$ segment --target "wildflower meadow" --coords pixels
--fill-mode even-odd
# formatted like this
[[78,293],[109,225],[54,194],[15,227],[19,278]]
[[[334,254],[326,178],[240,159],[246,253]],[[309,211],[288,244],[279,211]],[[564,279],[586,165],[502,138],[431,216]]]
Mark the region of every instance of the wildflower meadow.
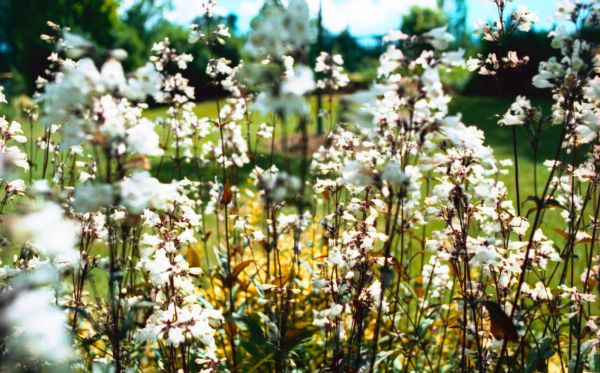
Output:
[[[334,52],[308,50],[320,34],[305,0],[267,0],[253,19],[242,47],[243,59],[236,63],[218,54],[231,40],[230,28],[213,14],[218,0],[206,0],[201,22],[185,30],[189,44],[209,54],[205,85],[194,87],[185,74],[194,57],[177,49],[168,38],[149,46],[151,58],[130,70],[126,48],[106,48],[50,18],[40,39],[52,50],[30,100],[13,101],[0,90],[0,105],[19,108],[0,118],[0,372],[600,372],[600,13],[600,2],[573,0],[547,1],[555,10],[554,26],[546,35],[556,55],[538,63],[504,43],[514,33],[529,33],[540,18],[526,8],[526,0],[485,0],[494,8],[489,21],[474,25],[474,37],[496,48],[487,54],[455,48],[455,38],[445,25],[412,35],[395,28],[382,38],[383,52],[375,63],[373,80],[355,89],[343,56]],[[478,124],[466,120],[477,105],[451,110],[453,97],[443,78],[458,70],[480,76],[509,103],[487,106],[488,116],[510,151],[499,156]],[[525,85],[548,96],[548,105],[503,89],[503,75],[532,66],[537,73]],[[195,98],[198,91],[220,93],[199,103]]]

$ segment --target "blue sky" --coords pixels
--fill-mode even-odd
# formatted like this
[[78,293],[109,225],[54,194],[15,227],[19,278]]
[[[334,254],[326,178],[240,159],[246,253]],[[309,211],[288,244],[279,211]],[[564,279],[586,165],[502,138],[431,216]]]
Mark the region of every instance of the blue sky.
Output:
[[[324,24],[330,31],[339,32],[348,26],[355,35],[365,35],[382,34],[393,28],[397,28],[403,15],[412,5],[429,6],[434,7],[437,0],[322,0],[324,9]],[[248,29],[250,20],[258,11],[263,2],[262,0],[219,0],[217,12],[223,14],[234,13],[238,15],[238,26],[243,32]],[[187,24],[195,17],[201,13],[203,0],[172,0],[175,8],[166,14],[167,19],[183,24]],[[516,0],[510,5],[522,4],[537,14],[541,18],[538,27],[547,28],[552,25],[551,19],[557,5],[558,1],[554,0]],[[468,26],[474,25],[479,19],[488,20],[495,15],[495,6],[488,0],[467,0],[468,8]],[[317,12],[319,0],[307,0],[314,16]],[[132,0],[125,0],[126,4]]]

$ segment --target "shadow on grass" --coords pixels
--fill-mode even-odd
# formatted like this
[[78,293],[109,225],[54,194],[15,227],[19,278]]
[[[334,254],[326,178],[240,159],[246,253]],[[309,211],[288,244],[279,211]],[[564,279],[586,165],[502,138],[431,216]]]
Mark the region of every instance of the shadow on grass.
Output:
[[[223,170],[212,162],[208,165],[199,165],[193,162],[183,162],[178,166],[174,159],[165,157],[159,168],[159,161],[153,162],[152,167],[152,174],[162,182],[169,182],[182,176],[194,181],[214,181],[216,176],[221,182],[223,178]],[[270,154],[258,153],[254,163],[250,162],[242,167],[235,167],[228,170],[228,177],[233,185],[243,185],[247,183],[255,164],[264,169],[270,168],[271,160]],[[292,175],[298,175],[300,170],[302,160],[300,156],[275,152],[272,158],[272,162],[280,171],[284,171]]]
[[[512,158],[513,146],[512,130],[508,127],[498,125],[499,116],[503,116],[514,100],[507,98],[471,96],[455,96],[450,103],[449,108],[451,114],[462,113],[463,122],[468,125],[475,125],[485,133],[486,144],[490,145],[495,151],[498,157],[508,157]],[[553,158],[558,144],[560,133],[560,126],[549,125],[544,128],[542,141],[540,141],[538,161],[542,162],[546,159]],[[526,133],[522,128],[517,128],[517,139],[519,156],[533,161],[533,154]],[[550,99],[538,98],[532,100],[532,106],[541,108],[544,116],[550,115],[552,102]]]

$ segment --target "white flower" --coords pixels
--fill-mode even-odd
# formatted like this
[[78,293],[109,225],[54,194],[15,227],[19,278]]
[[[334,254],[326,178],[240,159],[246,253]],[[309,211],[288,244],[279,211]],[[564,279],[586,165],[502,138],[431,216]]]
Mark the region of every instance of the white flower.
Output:
[[236,219],[233,227],[235,231],[245,232],[247,223],[245,218],[243,217],[237,217],[237,219]]
[[13,140],[19,143],[23,143],[27,142],[27,138],[23,133],[20,122],[13,121],[9,124],[5,117],[0,117],[0,137],[6,141]]
[[451,66],[463,66],[465,65],[464,56],[465,51],[462,47],[456,51],[446,52],[445,51],[442,55],[441,60],[444,64]]
[[546,287],[541,281],[538,281],[532,290],[529,285],[524,282],[521,287],[521,291],[525,294],[532,298],[534,301],[539,302],[548,301],[554,299],[550,289]]
[[[28,290],[19,292],[16,297],[0,315],[0,324],[14,328],[14,334],[9,341],[12,348],[23,349],[25,353],[45,360],[60,363],[66,363],[73,355],[70,339],[66,331],[66,320],[65,313],[53,305],[56,301],[52,290],[48,288],[40,288],[35,290]],[[41,225],[48,224],[52,221],[43,221]],[[12,347],[14,342],[18,343]]]
[[124,61],[128,56],[128,54],[126,50],[119,48],[118,49],[114,49],[110,51],[110,56],[115,59],[119,61]]
[[144,267],[149,273],[151,282],[156,286],[161,286],[167,283],[171,274],[172,265],[166,254],[166,250],[156,250],[153,260],[148,260],[144,262]]
[[424,37],[428,38],[429,43],[435,48],[441,50],[447,49],[450,43],[454,41],[455,39],[453,35],[447,32],[447,26],[442,26],[444,27],[435,28],[423,34]]
[[529,227],[529,222],[525,219],[521,217],[513,217],[509,223],[514,232],[522,236],[526,233]]
[[399,163],[395,161],[391,161],[386,164],[381,174],[381,179],[388,182],[396,188],[400,188],[404,187],[409,184],[410,180],[407,174],[401,171]]
[[121,200],[122,205],[128,209],[131,213],[138,214],[143,213],[145,209],[150,207],[160,210],[166,210],[170,208],[172,203],[179,197],[176,184],[163,184],[151,176],[148,172],[143,171],[141,172],[136,172],[130,177],[120,182]]
[[294,65],[295,59],[291,56],[285,55],[282,57],[282,61],[285,68],[284,76],[288,77],[294,75]]
[[576,287],[569,287],[563,284],[558,287],[564,292],[560,296],[564,298],[568,298],[572,301],[576,302],[580,304],[586,302],[595,302],[596,296],[592,294],[588,294],[579,292]]
[[538,68],[538,73],[533,77],[532,84],[536,87],[541,89],[548,88],[553,88],[554,84],[550,81],[556,79],[556,77],[562,75],[563,71],[562,66],[558,63],[554,57],[552,57],[546,62],[541,62]]
[[67,65],[63,66],[62,73],[55,81],[45,86],[45,92],[40,98],[44,105],[44,115],[42,118],[44,123],[49,125],[68,121],[72,114],[84,111],[89,104],[89,100],[93,95],[103,93],[105,88],[102,82],[102,78],[93,61],[89,58],[83,58],[77,62],[75,66]]
[[17,180],[13,180],[6,183],[6,187],[5,188],[7,193],[15,193],[17,194],[22,193],[26,190],[26,186],[25,182],[21,179],[15,179]]
[[[376,280],[368,288],[364,289],[362,294],[360,295],[360,299],[365,302],[375,307],[378,307],[381,298],[382,292],[382,285],[380,281]],[[382,307],[382,312],[388,312],[388,307],[385,298],[383,298]]]
[[341,304],[337,304],[333,303],[330,307],[330,310],[329,315],[331,319],[338,317],[342,312],[344,308]]
[[317,59],[316,58],[315,72],[319,73],[323,76],[317,81],[317,87],[321,89],[328,89],[337,90],[341,87],[347,86],[350,81],[348,75],[344,73],[343,65],[344,63],[342,56],[338,54],[334,55],[331,55],[326,52],[321,52]]
[[560,0],[559,5],[558,3],[556,14],[555,12],[555,17],[557,21],[562,20],[566,21],[570,21],[572,13],[574,12],[576,7],[576,3],[572,0]]
[[327,259],[330,264],[340,266],[344,266],[346,263],[339,249],[334,249],[329,252],[328,259]]
[[253,57],[259,59],[267,57],[279,59],[284,55],[295,55],[298,51],[303,51],[308,47],[315,36],[310,24],[311,19],[308,5],[305,0],[290,0],[287,7],[277,2],[269,2],[262,8],[260,16],[255,19],[252,23],[252,30],[248,33],[246,45],[244,49]]
[[475,254],[472,259],[474,263],[478,263],[485,266],[493,265],[499,262],[502,257],[498,253],[493,245],[488,245],[476,244],[476,246],[473,250]]
[[79,230],[76,224],[69,220],[65,219],[62,209],[58,204],[50,202],[44,204],[39,210],[25,215],[18,220],[16,232],[18,236],[25,238],[30,240],[32,245],[40,252],[52,258],[72,264],[76,263],[79,258],[79,254],[74,249],[78,239]]
[[4,170],[11,171],[10,168],[17,167],[21,168],[26,171],[29,170],[29,164],[27,160],[27,156],[19,147],[15,146],[9,146],[11,147],[4,148],[0,155],[2,158],[0,162],[1,166],[0,167],[0,175],[3,175],[7,172]]
[[229,33],[229,28],[221,24],[218,24],[215,31],[213,33],[217,40],[220,44],[224,44],[226,39],[230,38],[231,36],[230,31]]
[[484,39],[486,34],[490,29],[490,25],[486,22],[480,19],[473,25],[473,33],[476,35],[484,34]]
[[68,57],[73,59],[77,59],[84,55],[86,52],[94,47],[93,43],[78,35],[67,31],[65,31],[62,36],[65,47],[65,51]]
[[516,100],[511,106],[509,110],[505,113],[503,117],[499,122],[501,124],[510,126],[515,125],[521,125],[525,124],[527,117],[532,109],[530,101],[526,97],[522,96],[517,96]]
[[519,4],[515,10],[512,15],[514,21],[518,24],[517,28],[521,31],[527,32],[531,29],[531,25],[537,22],[539,19],[537,15],[528,11],[525,5]]
[[261,123],[258,130],[257,131],[257,136],[265,139],[269,139],[272,138],[273,134],[273,126],[271,126],[266,123]]
[[567,43],[572,37],[567,29],[564,24],[560,24],[553,30],[548,34],[552,39],[551,46],[556,49],[561,49],[565,47]]
[[262,231],[258,230],[252,233],[252,239],[259,242],[264,240],[265,238],[265,237]]
[[401,66],[400,62],[405,59],[403,52],[395,47],[395,45],[391,45],[387,48],[386,52],[381,55],[379,60],[380,64],[378,71],[378,77],[387,76],[393,72]]
[[159,135],[154,130],[154,123],[143,117],[137,124],[126,131],[126,139],[128,150],[142,155],[159,156],[163,154],[163,150],[160,148]]
[[344,163],[344,167],[342,173],[343,182],[347,184],[353,185],[359,187],[365,187],[370,185],[374,182],[374,178],[373,169],[366,165],[365,165],[358,161],[354,160],[349,160]]
[[170,327],[168,333],[168,337],[167,342],[169,345],[173,345],[174,347],[178,347],[181,343],[185,341],[185,337],[183,333],[183,329],[175,327]]
[[547,80],[549,79],[547,78],[552,78],[552,76],[548,76],[547,74],[538,74],[534,76],[533,81],[533,85],[537,88],[541,89],[548,88],[552,88],[555,86]]
[[397,41],[404,40],[408,39],[409,36],[401,31],[396,29],[391,29],[383,38],[382,40],[384,44],[385,43]]
[[111,90],[120,90],[124,88],[126,81],[124,71],[122,66],[120,62],[113,58],[111,58],[103,64],[100,72],[104,83],[107,88]]
[[152,63],[146,63],[145,65],[139,68],[127,79],[127,83],[123,88],[123,95],[133,101],[144,101],[148,96],[152,96],[159,101],[162,99],[160,90],[161,88],[161,77]]
[[202,6],[205,13],[208,18],[211,18],[213,15],[213,11],[214,9],[217,5],[217,1],[215,0],[205,0]]
[[123,111],[124,107],[111,95],[104,95],[96,105],[95,110],[96,112],[101,114],[103,120],[101,128],[102,133],[106,135],[109,139],[122,138],[126,132],[127,119]]
[[467,68],[470,72],[478,70],[481,66],[482,64],[482,60],[470,57],[469,58],[466,63]]
[[590,79],[588,82],[588,86],[584,89],[586,96],[587,96],[596,100],[600,100],[600,76],[595,76],[594,79]]
[[282,85],[282,93],[287,94],[292,94],[298,96],[302,96],[307,93],[315,89],[315,84],[312,71],[311,69],[305,66],[300,65],[295,68],[294,72],[291,76],[287,76]]
[[214,59],[210,60],[207,66],[206,71],[207,75],[213,78],[217,77],[219,74],[227,76],[231,75],[235,71],[230,65],[231,61],[224,58],[220,58],[218,59]]

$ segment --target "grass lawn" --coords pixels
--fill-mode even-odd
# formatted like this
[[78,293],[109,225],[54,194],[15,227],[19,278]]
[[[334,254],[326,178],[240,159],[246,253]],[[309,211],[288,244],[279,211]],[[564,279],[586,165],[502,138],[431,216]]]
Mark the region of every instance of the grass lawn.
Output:
[[[513,100],[494,97],[466,96],[454,96],[450,104],[450,114],[462,113],[462,119],[468,125],[475,125],[485,133],[486,143],[493,148],[497,159],[513,159],[513,147],[512,128],[497,125],[498,115],[505,113]],[[534,193],[533,160],[530,146],[522,128],[517,128],[520,187],[521,202]],[[558,143],[560,127],[550,127],[545,130],[538,160],[538,188],[542,189],[548,173],[542,163],[546,159],[551,159]],[[557,241],[559,250],[564,239],[553,228],[566,228],[557,210],[552,210],[546,213],[542,228],[548,238]],[[213,180],[215,176],[221,177],[221,170],[212,166],[199,169],[195,164],[182,164],[183,175],[191,179],[200,180]],[[276,166],[292,174],[298,174],[301,162],[299,155],[276,152],[273,159]],[[175,168],[170,157],[166,156],[163,160],[160,173],[157,175],[159,160],[153,159],[152,172],[165,183],[177,176],[174,172]],[[215,101],[198,103],[194,109],[199,117],[215,118],[217,113]],[[266,169],[270,163],[269,143],[257,146],[256,164]],[[513,167],[509,175],[497,175],[507,186],[510,198],[516,203],[516,191]],[[235,172],[240,185],[244,185],[253,166],[247,165]],[[149,119],[157,119],[166,114],[166,109],[160,107],[147,110],[145,114]],[[34,178],[40,177],[43,152],[37,148],[34,159],[38,166],[34,173]],[[551,101],[547,100],[533,100],[533,104],[542,108],[545,114],[550,112]],[[579,273],[585,266],[582,257],[575,261],[575,272]],[[256,115],[252,120],[255,128],[266,119]],[[43,129],[38,125],[34,125],[34,136],[43,136]],[[309,133],[316,134],[316,124],[314,120],[309,124]],[[296,124],[291,121],[288,125],[288,134],[294,134]],[[333,108],[336,112],[340,100],[335,96],[332,101]],[[3,260],[9,260],[11,253],[3,252],[0,256]],[[276,138],[281,138],[281,126],[276,127]],[[22,122],[25,133],[29,136],[29,125]],[[534,205],[528,202],[521,210],[526,211]],[[327,117],[324,121],[325,131],[329,129]],[[312,108],[316,107],[315,97],[311,98]],[[328,101],[325,97],[324,107],[328,109]],[[162,128],[161,139],[165,137],[164,128]],[[11,118],[15,110],[6,114]],[[207,225],[215,225],[211,218]],[[433,224],[427,230],[435,228]]]
[[[450,114],[462,113],[463,120],[466,124],[478,126],[485,133],[486,141],[494,150],[497,159],[513,159],[512,130],[508,127],[502,127],[497,124],[498,116],[503,114],[511,104],[513,100],[495,97],[463,96],[454,96],[450,104]],[[533,173],[533,158],[530,146],[524,132],[521,128],[517,128],[518,139],[519,175],[521,182],[521,189],[520,193],[523,200],[534,192]],[[545,137],[541,144],[538,160],[538,172],[542,182],[546,173],[545,167],[541,166],[544,160],[552,157],[557,145],[560,129],[556,127],[551,127],[546,129]],[[293,172],[299,165],[297,157],[281,153],[275,155],[277,167]],[[216,116],[216,104],[212,102],[201,102],[196,105],[195,111],[198,116],[212,118]],[[499,176],[506,184],[514,200],[516,192],[514,174]],[[151,119],[155,119],[165,114],[165,108],[154,108],[147,111],[146,116]],[[551,104],[550,100],[533,100],[534,105],[541,107],[545,113],[549,112]],[[258,147],[259,153],[257,163],[262,164],[268,147],[266,143]],[[296,124],[291,121],[287,126],[288,133],[294,133]],[[267,120],[255,114],[253,121],[256,125]],[[309,124],[309,133],[316,133],[316,124],[314,120]],[[333,97],[333,104],[334,112],[338,107],[338,97]],[[276,127],[276,138],[280,138],[282,130],[280,125]],[[311,100],[312,107],[316,107],[314,96]],[[329,128],[328,121],[325,117],[325,130]],[[324,99],[324,108],[328,107],[327,97]],[[161,179],[168,179],[168,175],[161,175]]]
[[[456,95],[450,104],[450,114],[462,113],[463,121],[469,125],[476,125],[485,133],[486,143],[493,147],[497,159],[513,159],[512,128],[497,125],[498,116],[503,114],[513,101],[507,98]],[[533,160],[530,146],[522,128],[517,128],[518,138],[519,172],[521,191],[520,189],[521,202],[534,193]],[[544,140],[541,142],[540,155],[538,159],[538,188],[541,188],[547,174],[545,167],[540,164],[545,160],[551,158],[556,148],[560,129],[556,127],[546,128]],[[202,180],[212,180],[221,174],[220,170],[214,167],[202,168],[199,175],[197,165],[183,164],[183,175],[191,179]],[[279,168],[296,175],[300,166],[300,156],[276,152],[274,162]],[[152,170],[164,183],[176,177],[174,173],[173,160],[166,155],[158,173],[159,160],[154,158]],[[200,117],[215,118],[217,114],[216,103],[212,101],[196,103],[195,112]],[[270,164],[269,143],[257,146],[256,164],[265,168]],[[499,175],[499,179],[506,183],[511,198],[516,202],[514,170],[507,175]],[[146,111],[144,115],[151,119],[157,119],[166,114],[166,108],[158,107]],[[553,212],[546,215],[546,223],[554,227],[561,227],[563,223],[557,213]],[[34,178],[41,175],[42,151],[36,150],[34,160],[37,165],[34,174]],[[237,172],[237,179],[243,184],[251,170],[251,166],[247,165]],[[551,101],[543,100],[533,100],[533,105],[541,107],[545,113],[549,113]],[[296,132],[297,121],[289,120],[287,126],[288,135]],[[267,119],[255,114],[253,118],[254,128]],[[316,121],[312,120],[309,126],[309,133],[316,133]],[[335,113],[339,105],[339,97],[333,97],[332,104]],[[43,136],[41,126],[35,125],[34,136]],[[282,128],[278,125],[275,132],[276,139],[281,137]],[[329,118],[325,117],[324,122],[325,131],[329,130]],[[24,132],[29,136],[29,126],[22,121]],[[554,231],[544,230],[552,238],[558,238]],[[324,109],[329,107],[328,97],[324,97]],[[311,97],[312,108],[316,108],[316,97]],[[10,110],[7,114],[9,118],[13,116],[15,110]],[[161,136],[164,140],[165,130],[161,127]],[[531,203],[523,208],[525,212],[532,205]]]
[[[485,133],[486,143],[493,148],[497,159],[513,159],[513,145],[512,128],[498,125],[497,121],[508,109],[513,100],[508,98],[457,95],[453,97],[449,106],[450,114],[462,113],[463,121],[468,125],[475,125]],[[535,194],[534,171],[533,155],[526,134],[522,128],[517,128],[518,155],[519,159],[520,196],[523,212],[534,206],[531,202],[523,204],[527,197]],[[557,126],[545,127],[544,138],[540,145],[540,153],[538,157],[538,193],[540,193],[548,173],[542,164],[544,160],[553,158],[558,143],[560,128]],[[280,169],[285,170],[296,175],[300,166],[299,156],[282,153],[275,153],[274,162]],[[201,117],[214,118],[217,114],[215,101],[197,103],[195,110],[196,114]],[[516,186],[513,166],[509,174],[497,176],[506,184],[510,197],[516,205]],[[203,175],[193,175],[192,170],[197,169],[191,165],[188,167],[184,166],[184,173],[195,179],[211,180],[216,175],[220,175],[219,170],[203,169]],[[268,144],[264,144],[258,147],[256,163],[264,168],[268,166],[270,161],[268,155]],[[564,223],[556,211],[551,211],[546,214],[544,226],[555,227],[562,227]],[[545,115],[550,114],[551,100],[547,99],[532,99],[533,106],[540,107]],[[154,108],[149,110],[146,115],[150,118],[155,119],[165,114],[165,108]],[[252,168],[247,165],[239,171],[239,180],[243,181]],[[255,129],[259,123],[268,120],[255,113],[253,120]],[[559,239],[558,234],[548,228],[543,231],[552,239]],[[333,97],[332,103],[334,112],[339,108],[339,97]],[[172,176],[162,171],[158,178],[168,182]],[[309,126],[309,133],[316,133],[316,121],[312,120]],[[290,121],[287,130],[289,134],[294,132],[296,124]],[[281,126],[276,127],[276,138],[281,138]],[[329,130],[329,119],[325,118],[324,122],[325,130]],[[312,108],[316,107],[316,97],[311,97]],[[328,98],[324,97],[324,107],[329,108]],[[165,160],[168,169],[174,169],[168,165],[170,160]]]
[[[450,104],[450,114],[462,113],[463,121],[469,125],[475,125],[484,131],[486,138],[486,143],[492,146],[498,159],[513,159],[512,132],[511,128],[498,126],[496,116],[504,114],[513,100],[495,97],[463,96],[454,96]],[[518,149],[521,184],[522,188],[521,193],[524,199],[529,195],[533,194],[533,160],[529,144],[522,129],[518,127]],[[559,135],[559,127],[546,128],[545,138],[541,143],[541,154],[538,160],[540,165],[546,158],[551,158],[557,144]],[[282,169],[292,172],[296,171],[300,164],[297,156],[280,153],[275,155],[275,164]],[[217,114],[215,101],[198,102],[194,111],[200,117],[215,118]],[[258,144],[257,164],[267,165],[268,144]],[[165,115],[166,109],[162,107],[147,109],[145,116],[151,119],[156,119]],[[514,175],[500,175],[512,194],[515,190]],[[551,102],[547,100],[534,100],[533,104],[542,107],[545,113],[549,112]],[[289,120],[287,124],[288,135],[296,132],[297,123],[293,120]],[[39,166],[34,175],[41,174],[39,168],[43,155],[42,151],[37,151],[34,161]],[[255,129],[259,123],[269,120],[256,113],[252,119]],[[213,179],[200,175],[192,175],[192,167],[183,167],[189,170],[187,176],[194,179]],[[34,136],[39,137],[43,135],[43,130],[40,125],[35,125]],[[312,120],[309,126],[309,133],[316,133],[316,121]],[[332,102],[334,113],[339,105],[338,97],[334,97]],[[280,138],[282,133],[282,126],[278,125],[275,131],[276,138]],[[537,169],[542,181],[546,169],[542,166]],[[167,181],[172,177],[167,173],[159,175],[163,181]],[[14,117],[14,110],[6,110],[6,106],[4,111],[9,118]],[[24,132],[29,136],[29,126],[22,120]],[[325,117],[324,122],[325,131],[329,130],[329,118]],[[324,97],[324,108],[328,108],[328,98]],[[312,96],[311,103],[314,109],[316,99]],[[169,160],[165,158],[164,162],[169,169]],[[156,166],[159,160],[154,160]],[[165,134],[161,133],[163,139]],[[254,137],[252,141],[254,147]]]
[[[513,159],[513,141],[512,128],[498,125],[498,115],[503,115],[514,100],[506,98],[473,96],[454,96],[450,104],[450,113],[462,113],[463,122],[469,125],[477,125],[485,134],[486,143],[493,148],[497,159]],[[516,127],[518,149],[520,197],[523,215],[534,206],[533,202],[524,202],[528,196],[535,196],[534,169],[533,153],[526,134],[523,128]],[[559,126],[548,126],[544,130],[537,160],[538,186],[538,193],[540,195],[548,176],[548,172],[542,162],[548,159],[553,159],[559,142],[560,130]],[[546,212],[541,228],[548,238],[559,242],[563,240],[553,228],[566,229],[564,221],[560,216],[558,210],[554,209]],[[499,179],[505,183],[510,196],[516,207],[516,194],[515,169],[513,165],[508,175],[499,175]],[[532,106],[541,108],[545,116],[549,114],[552,103],[550,99],[532,99]]]

